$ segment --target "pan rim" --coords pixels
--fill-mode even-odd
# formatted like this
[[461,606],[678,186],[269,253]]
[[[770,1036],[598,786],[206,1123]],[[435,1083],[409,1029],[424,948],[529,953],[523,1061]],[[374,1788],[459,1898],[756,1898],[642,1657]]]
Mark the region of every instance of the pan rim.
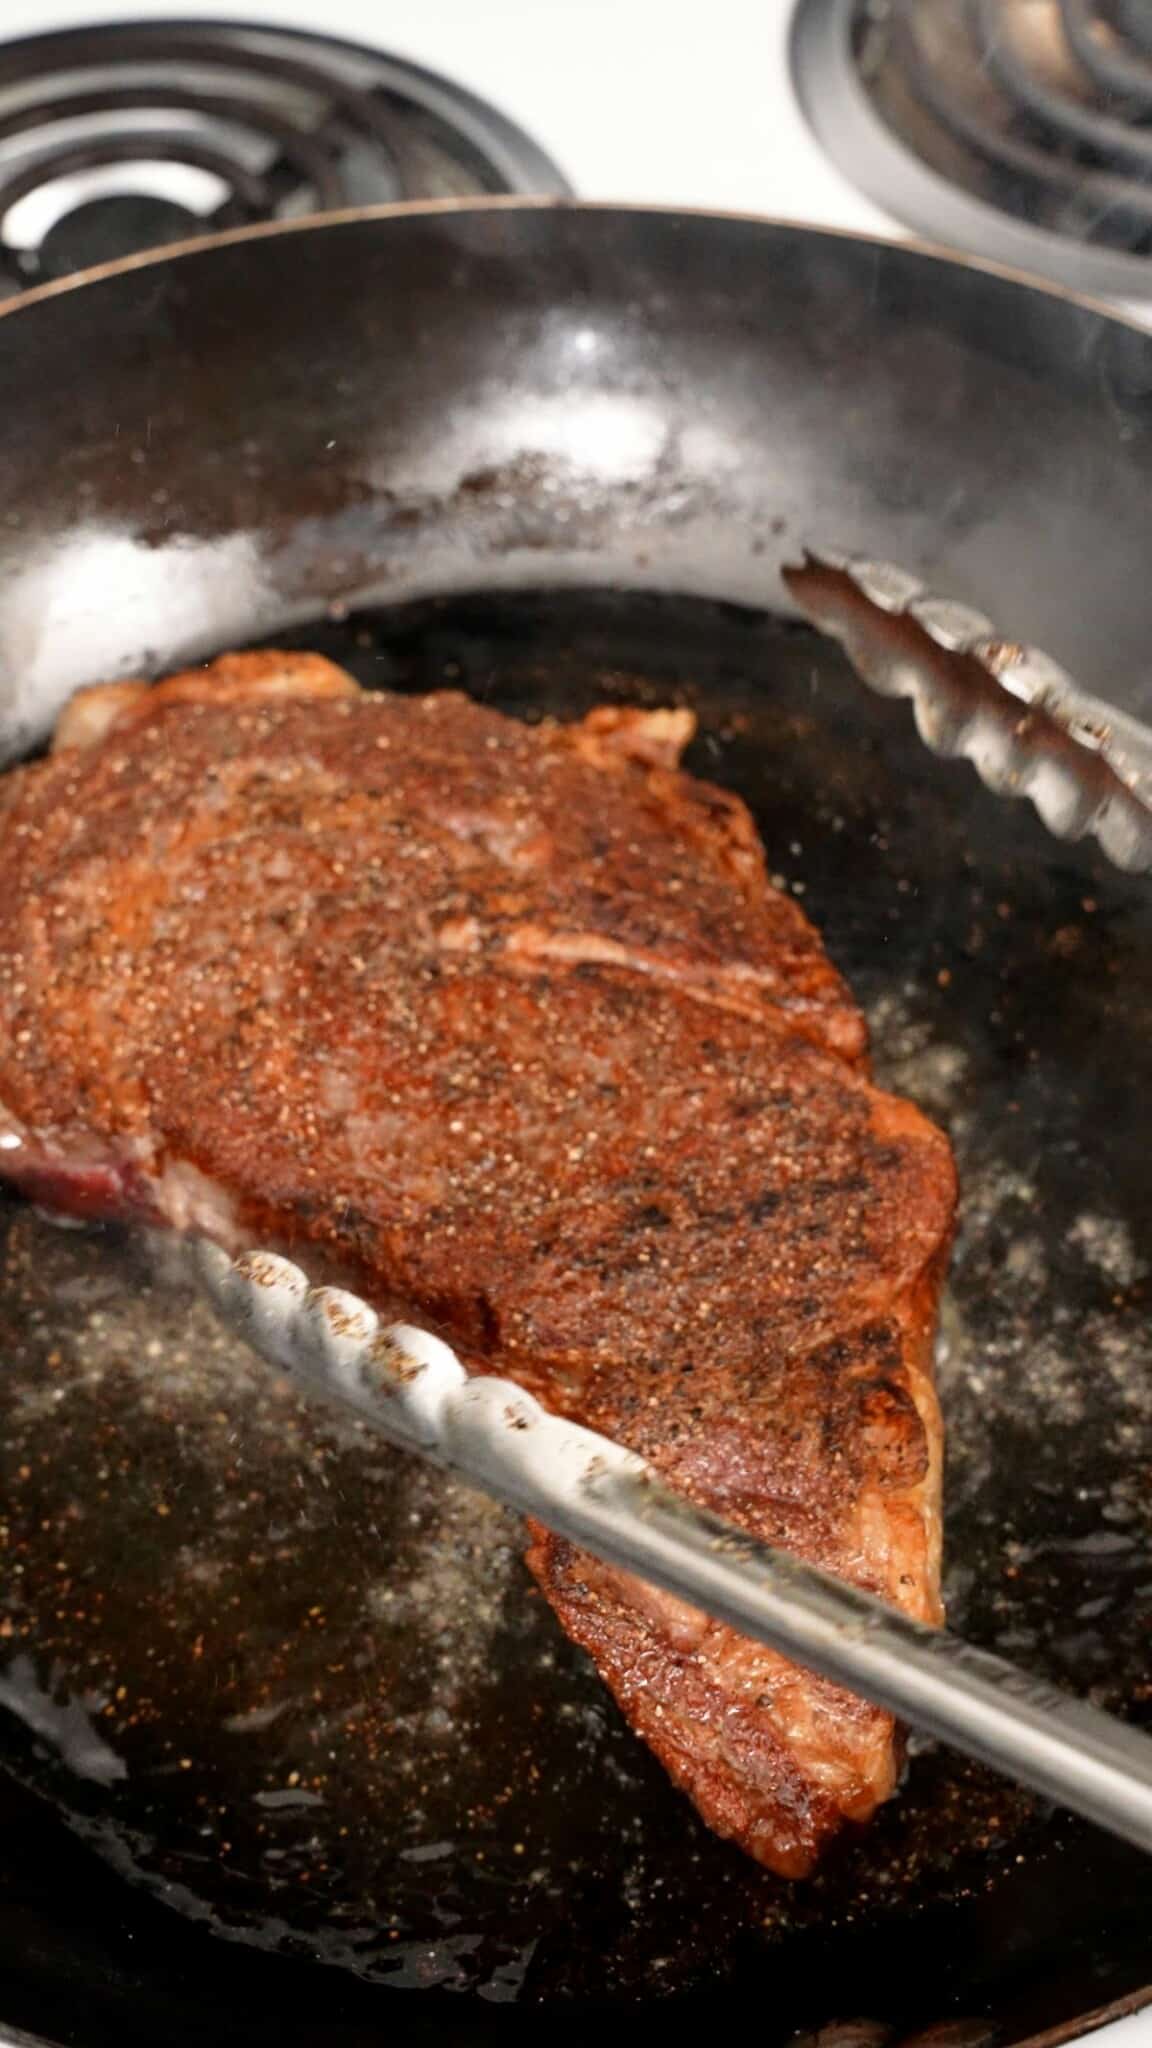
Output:
[[36,286],[0,304],[0,321],[73,291],[224,248],[376,221],[499,214],[619,215],[655,219],[728,222],[751,227],[802,234],[822,240],[855,243],[881,251],[918,256],[949,267],[985,275],[1096,316],[1133,333],[1152,346],[1148,325],[1098,295],[1081,292],[1010,264],[981,258],[917,236],[886,236],[755,211],[602,199],[586,200],[563,195],[500,194],[355,206],[250,225],[190,238],[94,266]]
[[[1152,1984],[1141,1990],[1124,1996],[1075,2020],[1008,2044],[1006,2048],[1065,2048],[1065,2044],[1088,2039],[1110,2026],[1131,2018],[1137,2018],[1152,2005]],[[45,2036],[0,2025],[0,2048],[60,2048],[60,2044]]]
[[[1095,2009],[1078,2020],[1068,2020],[1011,2044],[1008,2048],[1064,2048],[1064,2045],[1087,2039],[1107,2028],[1147,2012],[1152,2005],[1152,1983]],[[0,2040],[0,2048],[7,2048],[7,2044]]]

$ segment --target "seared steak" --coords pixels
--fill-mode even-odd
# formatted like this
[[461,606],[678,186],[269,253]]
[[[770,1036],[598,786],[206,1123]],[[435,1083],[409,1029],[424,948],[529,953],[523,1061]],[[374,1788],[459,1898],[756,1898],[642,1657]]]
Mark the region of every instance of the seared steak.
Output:
[[[137,1216],[207,1231],[228,1244],[268,1240],[342,1270],[383,1309],[442,1332],[473,1370],[510,1373],[553,1407],[629,1443],[697,1501],[925,1618],[938,1617],[940,1427],[930,1378],[934,1311],[955,1199],[948,1144],[911,1106],[869,1086],[861,1016],[796,904],[769,886],[753,823],[740,801],[677,770],[691,715],[603,709],[576,725],[527,727],[456,695],[366,695],[331,665],[307,656],[241,656],[166,682],[87,693],[64,714],[54,755],[0,783],[0,1170],[38,1199],[79,1214]],[[893,1789],[897,1750],[891,1717],[536,1530],[528,1559],[567,1631],[590,1652],[628,1717],[712,1826],[779,1871],[799,1876],[844,1819],[863,1820]]]

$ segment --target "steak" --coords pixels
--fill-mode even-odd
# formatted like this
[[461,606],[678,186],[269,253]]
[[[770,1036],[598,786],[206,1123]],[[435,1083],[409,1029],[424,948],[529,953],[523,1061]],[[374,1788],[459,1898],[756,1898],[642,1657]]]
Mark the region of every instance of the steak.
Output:
[[[36,1200],[72,1214],[133,1218],[206,1232],[227,1245],[272,1243],[357,1285],[381,1311],[435,1329],[474,1371],[508,1373],[555,1410],[620,1439],[697,1502],[927,1620],[938,1620],[940,1428],[931,1375],[934,1318],[956,1195],[948,1143],[913,1107],[870,1086],[861,1015],[795,902],[769,885],[754,823],[739,800],[678,770],[692,715],[602,707],[575,725],[518,723],[456,694],[368,695],[319,657],[246,654],[165,681],[82,692],[61,718],[53,755],[0,781],[0,1171]],[[863,1821],[894,1788],[900,1744],[890,1716],[537,1527],[528,1562],[567,1632],[591,1655],[626,1715],[711,1826],[781,1874],[801,1876],[844,1821]]]

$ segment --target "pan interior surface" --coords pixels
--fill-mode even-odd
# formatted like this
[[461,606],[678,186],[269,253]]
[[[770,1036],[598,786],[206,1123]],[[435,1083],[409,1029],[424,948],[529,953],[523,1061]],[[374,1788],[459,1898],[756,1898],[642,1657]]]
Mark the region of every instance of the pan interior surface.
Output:
[[[359,2044],[401,2024],[405,2038],[464,2042],[596,2023],[621,2036],[640,2014],[736,2023],[754,1998],[769,2043],[836,2021],[866,2021],[877,2044],[947,2021],[1010,2041],[1135,1992],[1151,1975],[1152,1863],[955,1756],[914,1739],[903,1793],[805,1885],[789,1887],[708,1834],[631,1733],[526,1578],[515,1520],[442,1477],[301,1405],[170,1281],[162,1249],[110,1230],[65,1230],[13,1200],[0,1207],[0,1355],[4,1362],[2,1478],[8,1569],[0,1599],[0,2017],[69,2043],[226,2041]],[[1087,848],[1056,845],[1026,807],[995,802],[969,770],[932,762],[901,707],[869,698],[835,650],[806,628],[738,605],[642,592],[533,591],[424,600],[276,635],[344,662],[366,685],[419,691],[448,684],[522,717],[574,716],[598,702],[691,703],[701,723],[689,766],[739,792],[753,808],[775,877],[796,893],[870,1016],[877,1072],[950,1130],[962,1175],[961,1229],[942,1324],[940,1375],[948,1433],[946,1585],[952,1625],[1065,1686],[1148,1722],[1152,1431],[1147,1106],[1152,1078],[1152,897]]]

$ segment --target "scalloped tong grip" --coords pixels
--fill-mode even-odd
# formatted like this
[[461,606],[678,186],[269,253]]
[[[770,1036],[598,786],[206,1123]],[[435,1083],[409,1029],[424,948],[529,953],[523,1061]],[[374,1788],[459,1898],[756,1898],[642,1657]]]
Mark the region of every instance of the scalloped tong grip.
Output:
[[1083,692],[1063,668],[1039,649],[1002,637],[988,618],[967,605],[934,594],[907,570],[857,554],[807,549],[802,564],[784,567],[784,580],[800,610],[815,626],[840,642],[858,676],[880,695],[911,699],[919,734],[933,753],[970,760],[992,792],[1030,798],[1048,830],[1063,840],[1093,834],[1116,867],[1131,873],[1152,869],[1152,730],[1123,712]]

